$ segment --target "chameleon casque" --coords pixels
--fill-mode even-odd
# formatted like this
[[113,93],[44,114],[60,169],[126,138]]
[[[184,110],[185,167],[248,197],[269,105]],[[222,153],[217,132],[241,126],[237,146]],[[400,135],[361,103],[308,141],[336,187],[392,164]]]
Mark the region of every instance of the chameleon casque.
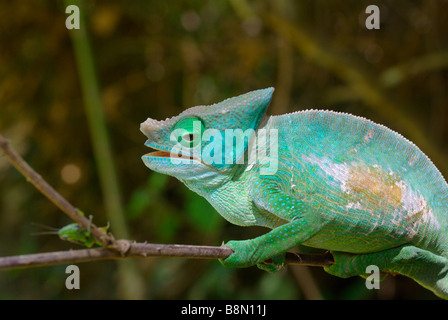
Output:
[[[397,273],[411,278],[440,297],[448,299],[448,185],[441,174],[428,157],[411,142],[394,131],[366,119],[348,114],[319,110],[306,110],[278,116],[266,116],[266,110],[271,100],[274,89],[268,88],[250,92],[213,105],[192,107],[174,117],[161,121],[149,119],[142,123],[140,129],[148,138],[145,145],[157,150],[141,157],[146,166],[155,171],[176,177],[192,190],[206,198],[223,217],[233,224],[244,226],[264,226],[273,230],[254,239],[227,242],[235,252],[220,262],[227,267],[246,267],[254,265],[269,271],[275,271],[283,265],[285,252],[295,247],[300,246],[330,250],[336,263],[324,269],[329,273],[343,278],[366,274],[366,267],[373,264],[386,273]],[[224,136],[226,129],[254,130],[245,143],[229,145],[223,142],[223,159],[230,151],[232,160],[244,159],[255,150],[253,140],[260,129],[275,130],[278,150],[276,156],[277,164],[274,171],[262,174],[268,163],[259,158],[254,164],[247,161],[226,161],[205,162],[192,151],[199,146],[204,154],[213,143],[217,144],[216,134]],[[256,145],[268,156],[273,149],[266,140]],[[214,129],[215,138],[204,136],[208,129]],[[275,261],[274,266],[263,262],[269,259]],[[185,161],[174,161],[173,153]],[[176,147],[181,142],[185,148]]]

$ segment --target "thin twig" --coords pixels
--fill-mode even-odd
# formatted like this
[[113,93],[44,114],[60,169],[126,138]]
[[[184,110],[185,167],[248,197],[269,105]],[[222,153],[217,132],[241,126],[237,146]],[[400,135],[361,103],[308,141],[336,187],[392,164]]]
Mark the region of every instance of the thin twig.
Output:
[[[89,37],[89,22],[91,18],[86,7],[88,1],[72,0],[64,0],[65,7],[75,5],[78,9],[81,17],[79,29],[70,29],[68,32],[72,41],[73,51],[79,78],[79,82],[88,126],[91,138],[92,149],[102,193],[105,210],[115,236],[119,238],[129,238],[129,234],[126,221],[114,156],[107,126],[100,86],[95,68],[94,55]],[[124,299],[143,299],[145,290],[144,280],[137,267],[132,261],[119,261],[117,272],[120,291],[120,297]]]
[[[114,235],[118,238],[128,238],[129,236],[123,208],[118,178],[105,117],[103,110],[103,102],[101,96],[99,84],[95,70],[95,63],[93,54],[89,39],[87,18],[80,21],[81,24],[79,29],[73,29],[69,31],[73,46],[73,50],[79,76],[79,80],[87,122],[89,129],[98,178],[101,187],[105,209],[108,219],[113,227]],[[85,6],[82,2],[74,0],[65,0],[65,6],[72,5],[77,5],[82,15],[87,16]]]
[[28,182],[29,182],[46,197],[51,201],[74,221],[87,230],[89,227],[92,234],[95,238],[106,246],[113,245],[114,241],[113,237],[104,233],[87,218],[83,215],[50,185],[11,147],[9,141],[0,134],[0,148],[4,153],[14,167],[25,176]]
[[173,257],[196,258],[209,259],[220,258],[224,258],[229,255],[232,251],[229,247],[224,246],[220,247],[197,246],[183,245],[168,245],[140,243],[131,243],[127,252],[123,255],[119,252],[103,248],[83,249],[44,253],[14,256],[10,257],[0,258],[0,270],[4,270],[21,268],[45,266],[62,264],[79,263],[102,260],[118,259],[134,257],[165,256]]
[[[224,259],[234,252],[230,247],[223,245],[219,247],[215,246],[175,245],[140,243],[131,243],[126,240],[119,240],[116,242],[128,242],[128,249],[125,254],[108,249],[102,248],[85,249],[33,254],[6,257],[0,258],[0,271],[14,269],[45,266],[89,262],[103,260],[143,257],[179,257],[193,259]],[[287,253],[285,264],[316,266],[322,267],[331,265],[333,262],[331,255],[298,255],[294,253]]]

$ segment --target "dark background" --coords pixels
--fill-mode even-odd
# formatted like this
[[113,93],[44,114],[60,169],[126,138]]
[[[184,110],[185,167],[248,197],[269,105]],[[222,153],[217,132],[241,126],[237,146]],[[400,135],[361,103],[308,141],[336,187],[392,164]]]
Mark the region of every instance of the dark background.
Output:
[[[336,110],[366,117],[394,129],[413,141],[429,156],[444,175],[448,175],[448,18],[448,2],[440,0],[416,1],[277,1],[156,1],[87,1],[81,16],[89,36],[99,92],[113,156],[106,160],[94,156],[94,137],[90,128],[80,74],[88,66],[75,60],[73,44],[65,24],[67,4],[62,1],[0,1],[0,131],[37,171],[72,203],[94,218],[95,224],[104,225],[111,220],[104,198],[116,197],[122,204],[122,215],[130,239],[160,243],[218,245],[231,239],[248,239],[266,230],[232,226],[219,216],[208,203],[176,180],[147,170],[139,157],[148,151],[143,145],[145,138],[139,131],[139,124],[147,118],[166,119],[193,105],[214,103],[251,90],[273,86],[277,88],[268,113],[278,114],[311,108]],[[111,261],[80,264],[82,289],[69,291],[65,287],[65,265],[0,272],[0,299],[107,299],[126,298],[173,299],[433,299],[434,295],[406,277],[390,277],[382,282],[380,290],[367,290],[362,278],[340,279],[329,275],[319,268],[291,267],[276,274],[269,274],[254,268],[235,270],[223,268],[217,261],[155,258],[134,260],[121,264]],[[5,157],[0,157],[0,256],[81,248],[74,244],[60,241],[56,235],[31,235],[42,230],[36,223],[59,228],[69,223],[69,219],[40,194],[10,165]],[[114,164],[119,188],[117,194],[109,195],[100,182],[99,169],[108,161]],[[367,30],[365,7],[376,3],[380,8],[381,30]],[[122,227],[112,224],[112,232]]]

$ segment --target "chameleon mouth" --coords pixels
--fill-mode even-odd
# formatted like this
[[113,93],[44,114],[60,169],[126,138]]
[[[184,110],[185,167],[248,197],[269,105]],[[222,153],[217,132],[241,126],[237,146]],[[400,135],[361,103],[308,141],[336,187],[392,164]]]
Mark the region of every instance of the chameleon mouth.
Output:
[[153,152],[148,153],[144,155],[145,157],[160,158],[169,158],[173,156],[179,158],[201,161],[190,155],[183,153],[179,152],[177,155],[173,154],[172,154],[171,150],[162,150],[151,146],[150,148],[154,150]]
[[168,152],[160,150],[156,150],[156,151],[145,154],[144,156],[151,157],[165,157],[163,158],[169,157],[171,156],[170,152]]
[[159,158],[172,158],[187,160],[191,161],[193,163],[200,163],[211,168],[213,167],[208,164],[203,162],[200,157],[198,158],[191,154],[184,153],[180,151],[177,154],[172,150],[168,147],[163,147],[151,142],[150,140],[145,141],[145,146],[149,147],[153,151],[142,156],[147,159],[151,159],[155,160]]
[[149,140],[147,140],[144,145],[153,151],[143,155],[145,156],[143,157],[156,157],[165,158],[170,157],[171,154],[171,150],[168,148],[161,146],[158,145],[154,143]]

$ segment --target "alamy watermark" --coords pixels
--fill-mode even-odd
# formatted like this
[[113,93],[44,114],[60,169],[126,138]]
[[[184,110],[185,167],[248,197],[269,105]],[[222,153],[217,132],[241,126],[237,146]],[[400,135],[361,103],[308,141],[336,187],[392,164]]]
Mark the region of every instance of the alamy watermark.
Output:
[[366,28],[370,30],[375,29],[380,29],[380,10],[378,6],[374,5],[370,5],[366,7],[365,13],[369,15],[365,21],[365,24]]
[[79,289],[80,289],[80,270],[78,266],[74,265],[70,265],[66,267],[65,273],[70,275],[66,278],[65,285],[68,290]]
[[366,288],[370,290],[373,289],[380,289],[380,270],[378,266],[374,265],[368,265],[366,269],[366,274],[370,274],[370,275],[366,277],[366,281],[365,282]]
[[66,18],[65,24],[67,29],[71,30],[72,29],[80,29],[80,11],[78,6],[74,5],[70,5],[66,7],[66,11],[65,12],[70,15]]

